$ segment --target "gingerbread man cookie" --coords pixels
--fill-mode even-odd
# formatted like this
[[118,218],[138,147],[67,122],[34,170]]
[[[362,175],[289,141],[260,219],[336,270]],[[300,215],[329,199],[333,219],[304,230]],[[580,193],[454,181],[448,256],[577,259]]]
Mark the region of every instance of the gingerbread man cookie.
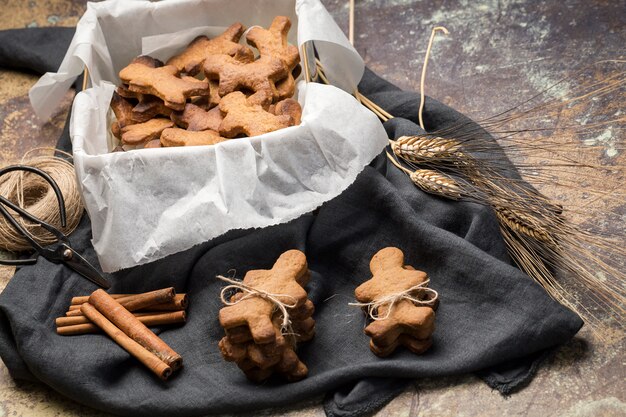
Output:
[[128,125],[136,123],[133,119],[132,111],[134,106],[130,101],[124,98],[118,94],[114,92],[111,101],[110,105],[117,119],[118,128],[122,128]]
[[426,281],[428,277],[426,273],[413,269],[405,268],[404,263],[404,254],[400,249],[393,247],[387,247],[376,253],[370,262],[370,267],[373,277],[355,289],[355,295],[357,300],[365,303],[373,301],[383,295],[389,294],[398,293],[422,283]]
[[183,112],[173,112],[171,115],[171,119],[179,126],[191,131],[198,131],[209,130],[218,131],[223,118],[219,107],[215,107],[207,111],[200,107],[191,103],[187,103]]
[[259,104],[270,104],[278,95],[275,83],[288,74],[288,69],[280,58],[268,56],[262,57],[253,62],[244,63],[227,55],[211,55],[204,61],[204,73],[208,80],[219,80],[219,95],[223,97],[237,90],[249,90],[252,94],[251,99]]
[[254,59],[254,54],[251,49],[238,43],[245,29],[241,23],[234,23],[220,35],[212,39],[210,39],[205,36],[200,36],[193,40],[182,53],[169,59],[166,64],[175,66],[178,70],[194,76],[201,71],[203,63],[207,56],[212,55],[228,55],[240,61],[247,62],[252,62]]
[[[269,56],[280,58],[288,68],[288,74],[276,83],[277,93],[274,98],[277,100],[281,100],[292,97],[295,91],[295,82],[293,72],[298,65],[300,59],[297,47],[293,45],[288,44],[287,38],[291,25],[289,18],[282,16],[276,16],[268,30],[257,26],[251,28],[246,37],[248,42],[259,50],[261,57]],[[299,69],[296,73],[298,75]]]
[[[249,291],[239,292],[230,297],[230,303],[235,303],[221,309],[219,316],[220,323],[225,329],[226,335],[219,343],[219,348],[225,360],[235,362],[250,380],[260,382],[277,373],[289,381],[295,381],[306,377],[308,369],[300,360],[294,350],[297,343],[310,340],[315,333],[315,322],[312,317],[315,309],[313,303],[308,299],[304,287],[310,279],[306,258],[301,251],[291,250],[282,254],[270,270],[255,270],[247,272],[242,283]],[[289,332],[283,335],[285,320],[283,313],[289,314]],[[273,300],[278,299],[287,306],[283,309],[278,308]]]
[[[306,303],[307,294],[297,279],[305,276],[308,270],[305,256],[302,252],[294,250],[283,253],[270,270],[252,270],[245,275],[243,283],[248,286],[267,293],[276,295],[283,302],[296,308]],[[255,342],[261,344],[275,341],[275,330],[271,319],[275,306],[273,302],[258,296],[251,296],[240,301],[233,305],[222,308],[219,314],[219,320],[222,327],[228,329],[240,326],[247,326]]]
[[178,77],[178,69],[174,66],[170,65],[159,67],[155,67],[156,63],[149,57],[143,56],[136,59],[129,65],[120,71],[119,75],[123,82],[128,84],[128,89],[131,91],[144,94],[150,94],[161,98],[166,106],[175,110],[183,110],[187,99],[193,96],[209,95],[208,87],[208,83],[191,77]]
[[291,27],[291,23],[289,18],[285,16],[276,16],[268,30],[257,26],[251,28],[246,37],[248,43],[258,49],[261,57],[266,56],[278,57],[286,64],[290,73],[300,61],[298,48],[293,45],[288,44],[287,39],[288,33]]
[[370,311],[374,319],[365,329],[365,333],[371,337],[370,348],[373,353],[381,357],[387,356],[394,352],[397,347],[403,346],[415,353],[422,353],[432,345],[432,334],[434,330],[434,309],[436,305],[436,292],[425,287],[428,277],[426,273],[416,270],[409,265],[404,265],[404,254],[398,248],[388,247],[375,254],[370,263],[370,267],[373,277],[355,289],[355,296],[360,303],[368,304],[369,310],[375,307],[377,311]]
[[174,127],[172,128],[168,128],[162,131],[160,138],[161,145],[164,147],[181,146],[192,146],[213,145],[224,141],[228,139],[222,137],[216,132],[212,130],[196,131],[192,131]]
[[147,121],[157,116],[170,116],[173,110],[166,106],[162,100],[157,97],[150,95],[143,95],[143,93],[139,99],[139,103],[133,107],[131,114],[133,119],[139,123]]
[[266,111],[261,105],[255,104],[241,92],[234,92],[222,98],[219,107],[225,116],[220,126],[219,132],[222,136],[232,138],[242,135],[251,136],[256,136],[290,126],[294,124],[293,118],[288,115],[281,115],[277,116]]
[[122,144],[127,145],[135,145],[133,146],[143,145],[151,140],[159,138],[165,129],[173,127],[174,124],[171,120],[163,118],[155,118],[143,123],[134,124],[126,126],[121,129],[121,136]]

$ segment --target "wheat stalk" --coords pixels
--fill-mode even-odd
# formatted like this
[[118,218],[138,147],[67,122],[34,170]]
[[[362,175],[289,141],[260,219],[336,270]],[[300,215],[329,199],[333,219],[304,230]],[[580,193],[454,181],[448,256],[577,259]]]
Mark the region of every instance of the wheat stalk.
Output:
[[514,231],[525,235],[539,241],[547,243],[551,243],[553,240],[550,234],[545,227],[538,225],[536,220],[525,214],[514,209],[509,209],[495,205],[494,209],[496,216],[501,223]]
[[449,176],[430,169],[417,169],[410,173],[409,176],[413,183],[421,189],[426,192],[434,194],[455,200],[461,199],[462,195],[461,189],[455,180]]
[[458,141],[436,137],[408,136],[402,136],[394,141],[390,141],[391,147],[395,154],[399,157],[408,161],[416,163],[423,162],[423,160],[455,158],[461,160],[466,157],[460,150],[461,145]]

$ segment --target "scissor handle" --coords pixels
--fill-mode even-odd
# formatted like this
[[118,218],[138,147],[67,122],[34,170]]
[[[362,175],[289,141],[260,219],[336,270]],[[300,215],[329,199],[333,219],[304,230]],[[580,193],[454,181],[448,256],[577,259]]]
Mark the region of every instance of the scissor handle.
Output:
[[35,264],[37,260],[36,258],[31,258],[27,259],[13,259],[15,260],[0,259],[0,265],[16,266],[29,265]]

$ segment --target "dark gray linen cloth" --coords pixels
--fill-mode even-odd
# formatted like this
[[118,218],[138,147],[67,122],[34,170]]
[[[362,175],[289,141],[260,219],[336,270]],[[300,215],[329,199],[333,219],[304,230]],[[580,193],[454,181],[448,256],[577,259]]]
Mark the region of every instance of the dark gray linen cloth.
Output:
[[[236,230],[181,253],[111,275],[113,293],[139,292],[170,286],[191,296],[187,324],[155,331],[184,358],[184,368],[166,382],[160,381],[105,335],[58,336],[53,319],[64,314],[72,296],[88,294],[96,287],[69,269],[40,259],[35,265],[20,268],[0,296],[0,355],[14,378],[40,381],[80,403],[125,416],[186,416],[254,410],[293,404],[326,393],[325,410],[329,416],[359,416],[376,410],[404,389],[407,383],[416,378],[477,372],[493,387],[506,394],[527,382],[546,353],[573,337],[583,324],[579,317],[550,298],[541,287],[511,264],[494,215],[489,208],[468,202],[451,202],[419,191],[403,173],[388,163],[383,154],[373,160],[346,191],[314,212],[289,223],[257,230]],[[309,377],[293,384],[274,379],[260,385],[249,382],[234,364],[222,360],[217,344],[223,333],[216,318],[220,308],[219,291],[223,284],[214,277],[234,269],[239,279],[250,269],[269,268],[282,251],[295,248],[305,251],[312,274],[308,292],[316,307],[316,338],[300,347],[297,353],[309,369]],[[406,255],[406,263],[427,272],[440,296],[433,347],[420,357],[402,350],[383,360],[370,353],[363,312],[352,306],[354,288],[370,277],[369,258],[386,245],[400,247]],[[0,31],[0,67],[18,68],[38,72],[56,70],[74,30],[57,28]],[[384,124],[390,137],[422,132],[415,123],[418,94],[402,91],[367,70],[360,90],[397,117]],[[426,104],[425,118],[428,130],[472,121],[430,98]],[[72,245],[91,262],[98,264],[90,240],[90,223],[86,214],[71,237]],[[58,147],[69,150],[67,125]]]

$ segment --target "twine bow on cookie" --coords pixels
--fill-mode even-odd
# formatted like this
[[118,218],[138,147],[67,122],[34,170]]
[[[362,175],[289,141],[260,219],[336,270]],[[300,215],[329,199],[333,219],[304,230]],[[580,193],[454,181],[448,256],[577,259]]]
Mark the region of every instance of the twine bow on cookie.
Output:
[[[364,308],[367,308],[367,315],[373,320],[383,320],[388,318],[395,303],[405,299],[410,301],[419,306],[432,307],[435,305],[438,298],[438,294],[436,290],[427,287],[430,280],[428,278],[427,280],[403,291],[385,296],[367,303],[353,302],[348,305]],[[384,305],[388,306],[386,313],[383,317],[378,315],[378,309]],[[431,294],[432,296],[425,300],[417,298],[415,298],[421,294]],[[412,294],[416,292],[418,294]]]
[[[273,303],[277,309],[281,311],[283,318],[281,326],[281,334],[285,335],[292,334],[290,316],[288,312],[288,308],[295,308],[297,305],[297,301],[294,297],[287,294],[275,294],[251,287],[238,280],[226,277],[221,275],[215,277],[230,284],[221,289],[220,296],[222,303],[228,306],[234,305],[246,299],[253,297],[260,297]],[[229,301],[226,295],[230,290],[238,290],[247,294],[236,301]],[[290,304],[286,303],[280,300],[281,297],[289,298],[294,301]]]

